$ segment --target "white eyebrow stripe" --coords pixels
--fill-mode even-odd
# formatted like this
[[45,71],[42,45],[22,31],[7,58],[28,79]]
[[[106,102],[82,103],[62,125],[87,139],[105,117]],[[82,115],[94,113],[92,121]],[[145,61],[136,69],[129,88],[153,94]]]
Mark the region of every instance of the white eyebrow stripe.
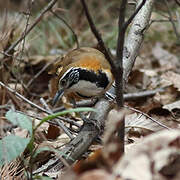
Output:
[[73,69],[74,70],[83,69],[84,70],[88,70],[86,68],[78,67],[74,67],[76,68],[72,67],[66,71],[60,79],[61,80]]
[[72,67],[66,71],[60,79],[61,80],[74,68]]

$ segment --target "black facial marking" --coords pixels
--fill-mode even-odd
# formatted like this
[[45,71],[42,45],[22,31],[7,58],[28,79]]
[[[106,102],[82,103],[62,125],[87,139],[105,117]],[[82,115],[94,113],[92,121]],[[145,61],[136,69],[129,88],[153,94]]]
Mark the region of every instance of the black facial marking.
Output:
[[85,80],[93,83],[95,82],[98,88],[99,87],[104,88],[104,89],[108,86],[109,82],[108,78],[105,73],[104,73],[100,70],[99,69],[98,73],[92,72],[94,71],[90,71],[83,69],[79,69],[79,80]]
[[95,82],[97,87],[104,88],[104,89],[108,86],[109,82],[107,75],[100,70],[96,74],[95,72],[84,69],[78,68],[74,68],[72,69],[67,73],[63,79],[68,79],[70,82],[69,87],[70,87],[77,83],[78,81],[83,80],[88,81],[93,83]]
[[69,80],[74,83],[78,82],[79,78],[79,71],[76,69],[72,69],[69,74]]
[[60,82],[65,81],[67,82],[68,80],[69,84],[68,87],[72,87],[71,86],[79,81],[79,73],[78,69],[71,69],[61,80],[60,78]]

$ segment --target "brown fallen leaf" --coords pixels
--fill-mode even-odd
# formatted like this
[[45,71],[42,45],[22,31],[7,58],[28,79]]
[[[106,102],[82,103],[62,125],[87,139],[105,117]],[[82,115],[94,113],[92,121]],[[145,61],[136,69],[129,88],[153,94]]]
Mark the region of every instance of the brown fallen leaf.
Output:
[[[162,105],[168,104],[173,102],[177,99],[178,93],[177,89],[172,85],[168,84],[171,86],[165,88],[167,89],[163,92],[160,92],[156,93],[156,94],[153,98],[156,102],[160,102],[158,103]],[[165,86],[167,85],[163,85],[163,87]]]
[[111,169],[113,164],[117,162],[118,160],[122,155],[123,142],[121,141],[121,137],[120,139],[118,135],[117,137],[117,132],[121,130],[119,129],[122,128],[122,123],[124,122],[126,114],[127,114],[131,111],[126,110],[128,109],[117,110],[113,109],[108,115],[108,117],[106,123],[106,127],[103,140],[104,145],[103,152],[103,156],[106,161],[106,163],[109,167]]
[[46,137],[48,139],[55,140],[60,134],[60,128],[56,126],[50,124],[48,128],[48,131]]
[[[121,158],[116,164],[113,169],[113,174],[118,175],[124,179],[139,180],[145,179],[146,180],[150,180],[154,179],[163,180],[171,179],[172,180],[176,179],[179,175],[179,168],[174,169],[171,173],[171,177],[170,178],[164,174],[162,173],[164,168],[171,164],[169,159],[173,156],[179,157],[180,147],[180,131],[178,130],[164,130],[153,134],[146,137],[138,143]],[[175,159],[172,160],[175,161]]]
[[175,119],[180,118],[180,100],[179,100],[177,101],[176,101],[172,103],[164,105],[163,108],[168,110],[172,113],[173,117],[177,118]]
[[146,76],[148,75],[143,71],[138,70],[140,69],[135,69],[137,70],[133,70],[130,75],[128,82],[130,84],[136,87],[136,88],[147,89],[147,87],[150,83],[151,82],[150,80],[150,76]]
[[166,81],[169,85],[173,85],[173,87],[177,88],[179,92],[180,90],[180,74],[178,74],[172,71],[168,71],[168,72],[163,73],[161,77],[162,79]]
[[178,60],[177,56],[174,55],[169,52],[162,47],[164,45],[162,44],[158,42],[157,42],[153,49],[152,48],[152,53],[154,57],[155,57],[159,64],[160,70],[162,72],[169,70],[176,69],[176,68],[179,64],[179,60]]
[[125,119],[125,123],[126,133],[130,133],[132,135],[133,133],[136,134],[138,133],[140,137],[141,135],[143,136],[148,134],[152,134],[150,133],[154,132],[164,129],[164,128],[155,122],[154,122],[150,119],[139,113],[135,113],[127,115],[126,115]]
[[163,108],[168,110],[171,111],[173,111],[171,110],[178,108],[176,109],[180,109],[180,100],[174,102],[173,103],[164,105]]

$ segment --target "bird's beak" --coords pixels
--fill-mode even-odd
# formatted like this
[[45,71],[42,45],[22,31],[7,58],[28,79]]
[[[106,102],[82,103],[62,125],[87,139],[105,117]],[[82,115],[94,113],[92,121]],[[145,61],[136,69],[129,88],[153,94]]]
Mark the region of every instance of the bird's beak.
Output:
[[61,100],[61,96],[62,97],[64,93],[64,89],[60,89],[55,95],[52,102],[52,106],[54,106],[57,102],[60,98]]

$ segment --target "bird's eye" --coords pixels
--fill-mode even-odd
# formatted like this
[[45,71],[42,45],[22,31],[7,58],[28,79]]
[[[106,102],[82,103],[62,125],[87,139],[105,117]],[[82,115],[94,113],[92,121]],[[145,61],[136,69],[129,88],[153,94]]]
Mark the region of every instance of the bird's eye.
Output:
[[66,80],[64,79],[63,78],[60,82],[60,84],[62,87],[66,86]]

